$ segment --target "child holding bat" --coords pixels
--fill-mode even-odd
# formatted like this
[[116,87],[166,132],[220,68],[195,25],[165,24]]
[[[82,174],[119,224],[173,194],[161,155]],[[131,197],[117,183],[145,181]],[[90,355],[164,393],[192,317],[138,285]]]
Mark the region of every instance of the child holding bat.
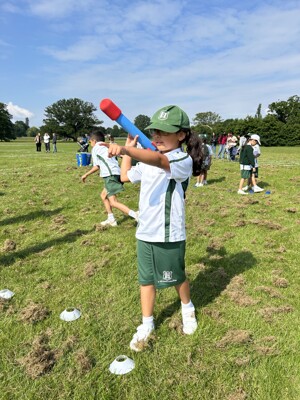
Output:
[[111,158],[108,157],[108,148],[104,142],[105,140],[104,134],[100,131],[96,130],[91,133],[90,140],[92,148],[92,153],[93,167],[85,174],[81,178],[82,182],[85,183],[86,178],[90,175],[100,170],[100,176],[103,177],[105,183],[105,187],[102,191],[100,196],[108,216],[107,220],[101,222],[101,226],[110,226],[114,227],[117,226],[117,222],[112,211],[112,208],[117,208],[125,214],[137,220],[139,219],[137,213],[118,201],[116,195],[123,190],[123,185],[120,180],[120,168],[117,159],[113,157]]
[[[139,221],[136,234],[137,242],[138,275],[139,279],[142,316],[142,323],[138,328],[130,343],[130,348],[135,351],[140,351],[154,329],[154,320],[153,315],[156,293],[156,289],[174,286],[181,300],[181,306],[183,329],[184,333],[190,335],[194,333],[197,327],[194,305],[191,301],[189,283],[185,274],[185,209],[184,204],[185,192],[191,175],[199,175],[203,157],[201,140],[191,132],[189,119],[186,113],[177,106],[172,105],[164,107],[156,112],[151,119],[151,124],[147,127],[158,150],[154,151],[136,148],[138,136],[134,138],[128,136],[125,146],[111,144],[109,148],[109,157],[123,155],[121,170],[121,178],[123,182],[141,183],[139,206]],[[136,166],[131,166],[131,158],[139,161]],[[187,153],[181,149],[185,142]]]

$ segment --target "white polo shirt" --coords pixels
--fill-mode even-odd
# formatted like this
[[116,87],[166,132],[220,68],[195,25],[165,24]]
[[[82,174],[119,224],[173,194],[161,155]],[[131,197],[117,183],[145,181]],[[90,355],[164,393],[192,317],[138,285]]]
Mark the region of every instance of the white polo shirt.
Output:
[[261,153],[260,150],[260,146],[257,144],[253,146],[253,152],[255,159],[255,167],[258,167],[258,157]]
[[140,162],[128,171],[128,178],[133,183],[141,183],[139,205],[139,222],[136,234],[137,239],[149,242],[174,242],[181,241],[186,239],[185,226],[185,212],[184,187],[186,188],[190,177],[192,174],[192,158],[179,148],[165,154],[168,158],[170,162],[170,172],[167,172],[163,169],[145,164]]
[[120,175],[120,168],[117,160],[115,157],[109,158],[108,155],[108,149],[104,144],[103,146],[103,142],[97,142],[93,148],[92,149],[92,156],[93,166],[98,166],[100,169],[100,177],[107,177],[113,175]]

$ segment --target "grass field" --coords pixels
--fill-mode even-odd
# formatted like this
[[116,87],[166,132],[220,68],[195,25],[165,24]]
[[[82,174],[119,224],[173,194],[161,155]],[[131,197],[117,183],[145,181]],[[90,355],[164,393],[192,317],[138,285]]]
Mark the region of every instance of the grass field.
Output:
[[[300,400],[299,301],[300,148],[262,148],[259,185],[271,192],[238,197],[239,167],[237,163],[215,159],[208,178],[209,184],[203,188],[194,188],[194,177],[187,191],[186,209],[187,243],[186,265],[200,327],[193,336],[182,336],[180,322],[180,305],[173,289],[159,291],[155,310],[156,330],[145,352],[135,353],[129,349],[129,342],[141,319],[136,268],[135,222],[116,211],[119,227],[102,230],[98,223],[106,218],[99,197],[103,182],[96,174],[90,176],[85,185],[80,182],[80,177],[88,167],[76,167],[77,143],[58,143],[58,154],[35,152],[34,142],[0,143],[0,199],[1,203],[0,236],[0,289],[8,288],[15,293],[14,298],[0,302],[0,399],[121,399],[279,400]],[[109,372],[109,364],[122,353],[135,360],[135,369],[127,375],[117,376]],[[128,184],[119,198],[133,209],[137,209],[138,187]],[[72,323],[60,320],[60,314],[66,307],[77,307],[83,315]]]

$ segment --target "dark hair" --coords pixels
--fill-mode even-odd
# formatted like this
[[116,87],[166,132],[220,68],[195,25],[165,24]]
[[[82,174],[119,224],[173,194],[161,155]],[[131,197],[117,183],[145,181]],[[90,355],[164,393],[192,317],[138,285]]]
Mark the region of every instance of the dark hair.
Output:
[[103,133],[103,132],[99,131],[101,130],[96,129],[95,130],[91,132],[90,137],[90,139],[95,140],[97,142],[102,142],[100,141],[104,142],[105,141],[105,137]]
[[204,159],[203,144],[203,143],[200,137],[189,129],[182,129],[182,131],[186,133],[186,136],[183,142],[187,143],[186,144],[186,150],[187,152],[191,157],[193,161],[193,176],[199,176],[202,170],[202,164]]

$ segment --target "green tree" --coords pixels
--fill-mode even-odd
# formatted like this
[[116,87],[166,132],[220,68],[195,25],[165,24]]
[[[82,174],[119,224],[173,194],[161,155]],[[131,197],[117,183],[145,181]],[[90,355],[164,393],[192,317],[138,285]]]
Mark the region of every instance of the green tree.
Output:
[[7,111],[7,105],[3,103],[0,102],[0,141],[9,141],[12,139],[16,139],[16,137],[14,131],[14,125],[11,120],[13,118],[11,114]]
[[257,109],[255,116],[255,118],[260,119],[262,119],[261,108],[262,108],[262,104],[260,103]]
[[199,125],[207,125],[211,127],[215,124],[222,121],[220,115],[214,112],[209,111],[207,112],[203,112],[197,113],[193,121],[196,126]]
[[141,114],[137,116],[134,121],[134,125],[145,134],[148,135],[148,133],[145,129],[146,127],[150,125],[151,122],[150,117]]
[[16,138],[17,137],[22,137],[27,136],[27,133],[28,125],[22,121],[16,121],[14,125],[14,130]]
[[26,134],[29,137],[35,137],[39,131],[40,130],[36,127],[31,127],[27,129]]
[[70,99],[63,99],[49,106],[45,110],[45,115],[46,117],[43,121],[45,125],[41,128],[42,132],[47,131],[51,133],[55,132],[63,136],[71,138],[76,142],[77,137],[91,130],[95,127],[97,127],[104,122],[97,119],[93,112],[97,110],[93,104],[77,98],[72,98]]
[[269,105],[269,109],[271,113],[272,114],[276,116],[279,121],[285,123],[289,122],[289,120],[300,123],[300,97],[296,95],[290,97],[287,101],[282,101],[274,102]]

